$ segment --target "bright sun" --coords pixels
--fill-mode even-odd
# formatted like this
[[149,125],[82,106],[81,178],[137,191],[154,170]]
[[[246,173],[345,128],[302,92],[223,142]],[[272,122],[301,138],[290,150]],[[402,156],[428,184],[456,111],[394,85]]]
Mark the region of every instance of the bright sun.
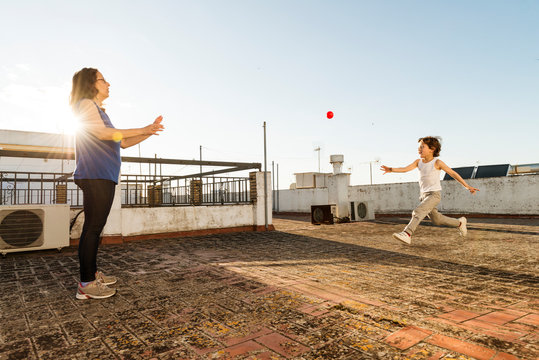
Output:
[[[3,88],[0,94],[0,106],[2,109],[3,115],[0,121],[0,127],[12,128],[16,130],[39,132],[66,134],[73,135],[77,130],[79,122],[69,106],[67,95],[70,91],[70,84],[67,82],[60,86],[39,86],[20,84],[15,83],[9,84]],[[2,121],[6,121],[6,125],[1,124]]]
[[65,134],[73,135],[77,132],[80,123],[77,117],[72,113],[68,107],[65,111],[61,111],[57,112],[56,125],[58,132]]

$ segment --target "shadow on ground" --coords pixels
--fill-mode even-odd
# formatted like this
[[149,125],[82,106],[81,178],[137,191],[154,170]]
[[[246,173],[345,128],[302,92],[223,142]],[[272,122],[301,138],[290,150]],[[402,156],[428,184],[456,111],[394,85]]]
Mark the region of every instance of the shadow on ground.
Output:
[[389,234],[403,225],[396,223],[355,223],[318,227],[297,220],[275,219],[276,232],[244,233],[138,242],[104,247],[100,250],[100,266],[103,271],[119,276],[118,293],[115,297],[99,301],[75,300],[78,261],[75,248],[58,253],[50,251],[10,254],[0,261],[0,359],[415,359],[534,359],[537,355],[538,298],[537,255],[539,237],[515,232],[533,232],[533,227],[511,228],[512,233],[471,230],[469,240],[461,240],[450,228],[424,227],[409,247],[393,242]]

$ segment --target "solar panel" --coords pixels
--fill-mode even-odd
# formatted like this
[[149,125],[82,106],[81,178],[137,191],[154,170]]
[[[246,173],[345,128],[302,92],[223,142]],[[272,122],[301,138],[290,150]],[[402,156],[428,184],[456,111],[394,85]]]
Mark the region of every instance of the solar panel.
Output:
[[[470,179],[472,176],[473,172],[475,168],[476,167],[472,166],[470,167],[465,167],[453,168],[453,170],[459,174],[463,179]],[[444,180],[453,180],[453,179],[450,175],[446,173],[443,179]]]
[[479,166],[476,173],[475,178],[501,177],[503,177],[507,176],[510,166],[510,164],[502,164],[498,165],[489,165]]

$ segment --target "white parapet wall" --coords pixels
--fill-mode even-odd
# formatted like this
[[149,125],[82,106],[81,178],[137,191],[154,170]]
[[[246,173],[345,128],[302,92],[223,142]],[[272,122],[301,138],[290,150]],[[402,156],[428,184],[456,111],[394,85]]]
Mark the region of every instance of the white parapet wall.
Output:
[[[438,209],[445,213],[507,215],[539,215],[539,175],[524,175],[518,176],[499,177],[467,180],[468,184],[481,190],[472,196],[461,184],[454,180],[442,181],[442,201]],[[388,214],[393,213],[410,213],[418,205],[419,187],[417,182],[351,186],[348,187],[349,200],[354,201],[371,201],[376,213]],[[279,212],[310,212],[310,206],[314,204],[328,204],[328,194],[327,189],[303,189],[299,190],[279,190]]]
[[122,208],[122,236],[128,236],[189,231],[239,227],[248,226],[253,226],[252,205],[207,206],[160,207],[146,208]]
[[[121,207],[121,191],[117,187],[114,201],[102,235],[109,242],[121,242],[126,239],[150,238],[154,235],[164,235],[159,237],[175,236],[180,233],[189,232],[226,231],[265,230],[266,214],[267,214],[268,230],[273,230],[271,206],[272,202],[271,181],[271,173],[267,173],[266,185],[267,203],[264,202],[264,172],[256,172],[256,201],[252,203],[203,206],[169,206],[147,207]],[[80,237],[84,220],[84,213],[80,213],[70,233],[70,239],[75,240]],[[81,209],[71,209],[71,218],[72,220]],[[267,206],[267,213],[263,210],[265,205]]]
[[501,177],[480,179],[474,179],[467,181],[471,185],[481,190],[472,196],[462,185],[455,181],[442,181],[443,190],[441,210],[450,213],[470,213],[522,215],[539,215],[539,175],[524,175],[520,176]]
[[[203,230],[228,229],[236,229],[248,227],[255,229],[255,220],[253,216],[253,208],[257,204],[237,204],[239,205],[211,206],[140,207],[124,208],[118,209],[116,216],[108,217],[107,226],[104,230],[103,237],[117,237],[118,239],[159,234],[175,234],[183,232],[195,232]],[[84,220],[84,213],[80,213],[69,237],[74,240],[80,237]],[[81,210],[79,209],[71,209],[71,219]],[[270,212],[269,217],[270,225],[272,217]]]
[[406,213],[410,212],[418,205],[419,191],[419,186],[417,182],[410,182],[406,183],[381,184],[371,185],[349,186],[348,191],[350,201],[370,201],[375,213]]
[[321,205],[328,204],[328,188],[311,188],[309,189],[279,190],[279,211],[288,212],[311,212],[311,205]]

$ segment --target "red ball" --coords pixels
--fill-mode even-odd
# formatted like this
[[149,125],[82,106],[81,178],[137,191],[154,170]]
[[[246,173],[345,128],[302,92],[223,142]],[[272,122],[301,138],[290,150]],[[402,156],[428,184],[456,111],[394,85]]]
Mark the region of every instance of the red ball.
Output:
[[328,111],[330,112],[327,112],[327,117],[328,119],[332,119],[334,115],[332,111]]

